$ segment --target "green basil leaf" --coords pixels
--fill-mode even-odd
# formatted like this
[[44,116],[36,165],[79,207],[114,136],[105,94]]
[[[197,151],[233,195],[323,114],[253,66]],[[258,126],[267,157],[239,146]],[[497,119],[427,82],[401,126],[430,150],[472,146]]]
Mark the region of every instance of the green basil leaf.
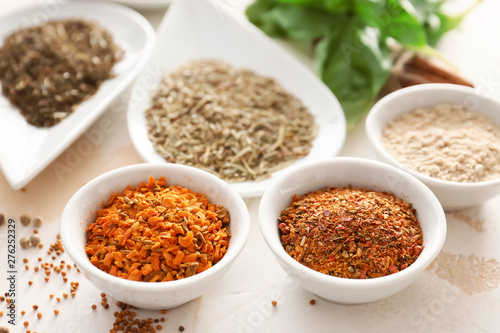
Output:
[[357,17],[353,17],[339,29],[333,31],[319,42],[316,48],[316,60],[320,77],[336,96],[344,109],[348,126],[351,127],[363,116],[374,102],[380,90],[385,83],[389,75],[392,63],[390,51],[378,29],[367,25]]
[[245,13],[250,21],[251,22],[258,27],[265,33],[271,36],[286,36],[286,31],[281,28],[273,19],[272,14],[268,14],[279,5],[275,1],[267,0],[257,0],[247,8]]
[[407,0],[414,8],[419,19],[422,23],[426,32],[428,45],[435,46],[440,38],[447,32],[456,28],[461,23],[463,19],[481,0],[477,0],[466,10],[462,13],[454,16],[444,13],[442,7],[445,1],[441,0],[434,1],[428,0]]
[[307,43],[310,48],[314,41],[326,35],[332,28],[338,24],[337,15],[312,7],[305,7],[292,5],[278,4],[274,3],[271,7],[268,1],[261,0],[256,2],[247,9],[247,15],[252,23],[260,27],[262,30],[270,35],[284,37]]
[[421,22],[415,14],[410,11],[414,8],[410,5],[410,10],[403,6],[404,1],[402,2],[394,0],[355,0],[355,11],[357,15],[365,21],[368,25],[376,27],[387,37],[391,37],[399,43],[403,45],[410,45],[416,47],[424,47],[427,43],[426,32]]

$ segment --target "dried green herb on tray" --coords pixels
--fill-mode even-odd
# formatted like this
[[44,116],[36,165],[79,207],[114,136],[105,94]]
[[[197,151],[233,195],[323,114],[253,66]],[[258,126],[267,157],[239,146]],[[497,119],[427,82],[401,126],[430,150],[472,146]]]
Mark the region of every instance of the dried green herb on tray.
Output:
[[39,127],[50,127],[60,122],[73,112],[79,104],[93,95],[98,89],[102,82],[112,77],[112,66],[122,58],[122,50],[113,42],[112,37],[106,30],[93,23],[78,19],[70,19],[58,21],[48,21],[36,26],[28,27],[14,32],[5,38],[4,44],[0,51],[0,78],[3,93],[13,105],[19,108],[29,124]]
[[146,110],[148,136],[157,152],[169,162],[190,165],[210,172],[225,180],[233,182],[253,180],[258,181],[268,177],[275,171],[285,167],[296,160],[307,155],[317,132],[317,127],[313,117],[299,99],[289,93],[271,78],[259,75],[248,69],[234,67],[221,61],[212,59],[201,59],[186,63],[164,77],[157,92],[153,96],[150,109]]
[[410,266],[417,258],[423,248],[423,237],[421,228],[411,204],[389,193],[372,191],[367,189],[339,188],[331,187],[308,193],[300,197],[295,195],[289,207],[283,210],[278,220],[278,226],[283,247],[289,255],[302,264],[319,272],[337,277],[359,279],[380,277],[398,272]]
[[246,11],[249,20],[269,35],[288,39],[300,42],[313,51],[318,75],[339,99],[345,113],[348,126],[352,127],[369,109],[378,97],[379,93],[389,77],[392,65],[390,44],[397,43],[405,48],[424,53],[436,53],[431,49],[444,33],[455,28],[461,21],[467,12],[457,16],[447,15],[443,9],[444,0],[411,0],[405,1],[381,0],[257,0]]

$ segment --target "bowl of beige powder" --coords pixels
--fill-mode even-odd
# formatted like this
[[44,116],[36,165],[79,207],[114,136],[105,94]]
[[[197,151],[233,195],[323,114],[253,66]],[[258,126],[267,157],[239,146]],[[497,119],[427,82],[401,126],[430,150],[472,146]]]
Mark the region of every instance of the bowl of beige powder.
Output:
[[445,210],[456,210],[479,205],[500,193],[500,103],[493,99],[480,94],[472,88],[449,84],[425,84],[399,90],[383,98],[374,105],[366,120],[366,132],[378,158],[382,161],[400,168],[415,176],[423,182],[435,193]]

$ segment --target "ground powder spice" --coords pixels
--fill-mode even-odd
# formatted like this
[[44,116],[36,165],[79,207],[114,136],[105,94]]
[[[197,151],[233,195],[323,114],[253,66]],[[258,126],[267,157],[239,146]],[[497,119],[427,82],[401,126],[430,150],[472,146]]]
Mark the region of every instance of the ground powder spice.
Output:
[[133,189],[129,186],[120,194],[112,194],[105,208],[98,211],[96,220],[87,227],[87,243],[85,249],[92,264],[109,274],[126,279],[137,281],[155,282],[177,280],[205,271],[220,261],[227,251],[231,234],[229,229],[230,215],[228,209],[209,202],[208,197],[181,186],[167,185],[164,176],[156,180],[150,176],[148,182],[142,183]]
[[389,193],[372,191],[367,189],[339,188],[330,187],[299,196],[295,195],[289,207],[283,210],[278,220],[278,224],[282,244],[287,253],[293,258],[304,265],[319,272],[338,277],[359,279],[380,277],[398,272],[410,266],[417,258],[423,248],[423,234],[415,211],[410,204]]
[[443,180],[461,182],[478,182],[496,179],[500,177],[500,127],[484,116],[476,112],[468,111],[464,106],[445,103],[429,108],[418,108],[411,112],[402,115],[389,122],[383,132],[383,144],[386,150],[397,160],[408,167],[425,175]]

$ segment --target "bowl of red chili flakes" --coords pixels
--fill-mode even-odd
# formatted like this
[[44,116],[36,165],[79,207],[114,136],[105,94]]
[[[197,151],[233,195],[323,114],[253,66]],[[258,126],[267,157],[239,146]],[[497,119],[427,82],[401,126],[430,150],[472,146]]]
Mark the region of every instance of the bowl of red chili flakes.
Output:
[[350,157],[336,157],[292,169],[274,182],[264,193],[259,208],[259,222],[264,239],[283,269],[292,276],[298,278],[303,288],[329,301],[346,304],[356,304],[377,301],[397,293],[414,281],[436,257],[444,244],[446,233],[446,220],[443,209],[435,195],[420,181],[408,173],[387,164],[372,160]]
[[61,240],[66,251],[82,272],[97,288],[116,300],[143,309],[165,309],[179,306],[200,296],[212,288],[226,273],[243,248],[249,235],[250,221],[248,210],[242,198],[225,182],[210,173],[188,166],[173,164],[155,164],[149,163],[128,166],[108,172],[90,181],[74,194],[63,211],[61,222]]

